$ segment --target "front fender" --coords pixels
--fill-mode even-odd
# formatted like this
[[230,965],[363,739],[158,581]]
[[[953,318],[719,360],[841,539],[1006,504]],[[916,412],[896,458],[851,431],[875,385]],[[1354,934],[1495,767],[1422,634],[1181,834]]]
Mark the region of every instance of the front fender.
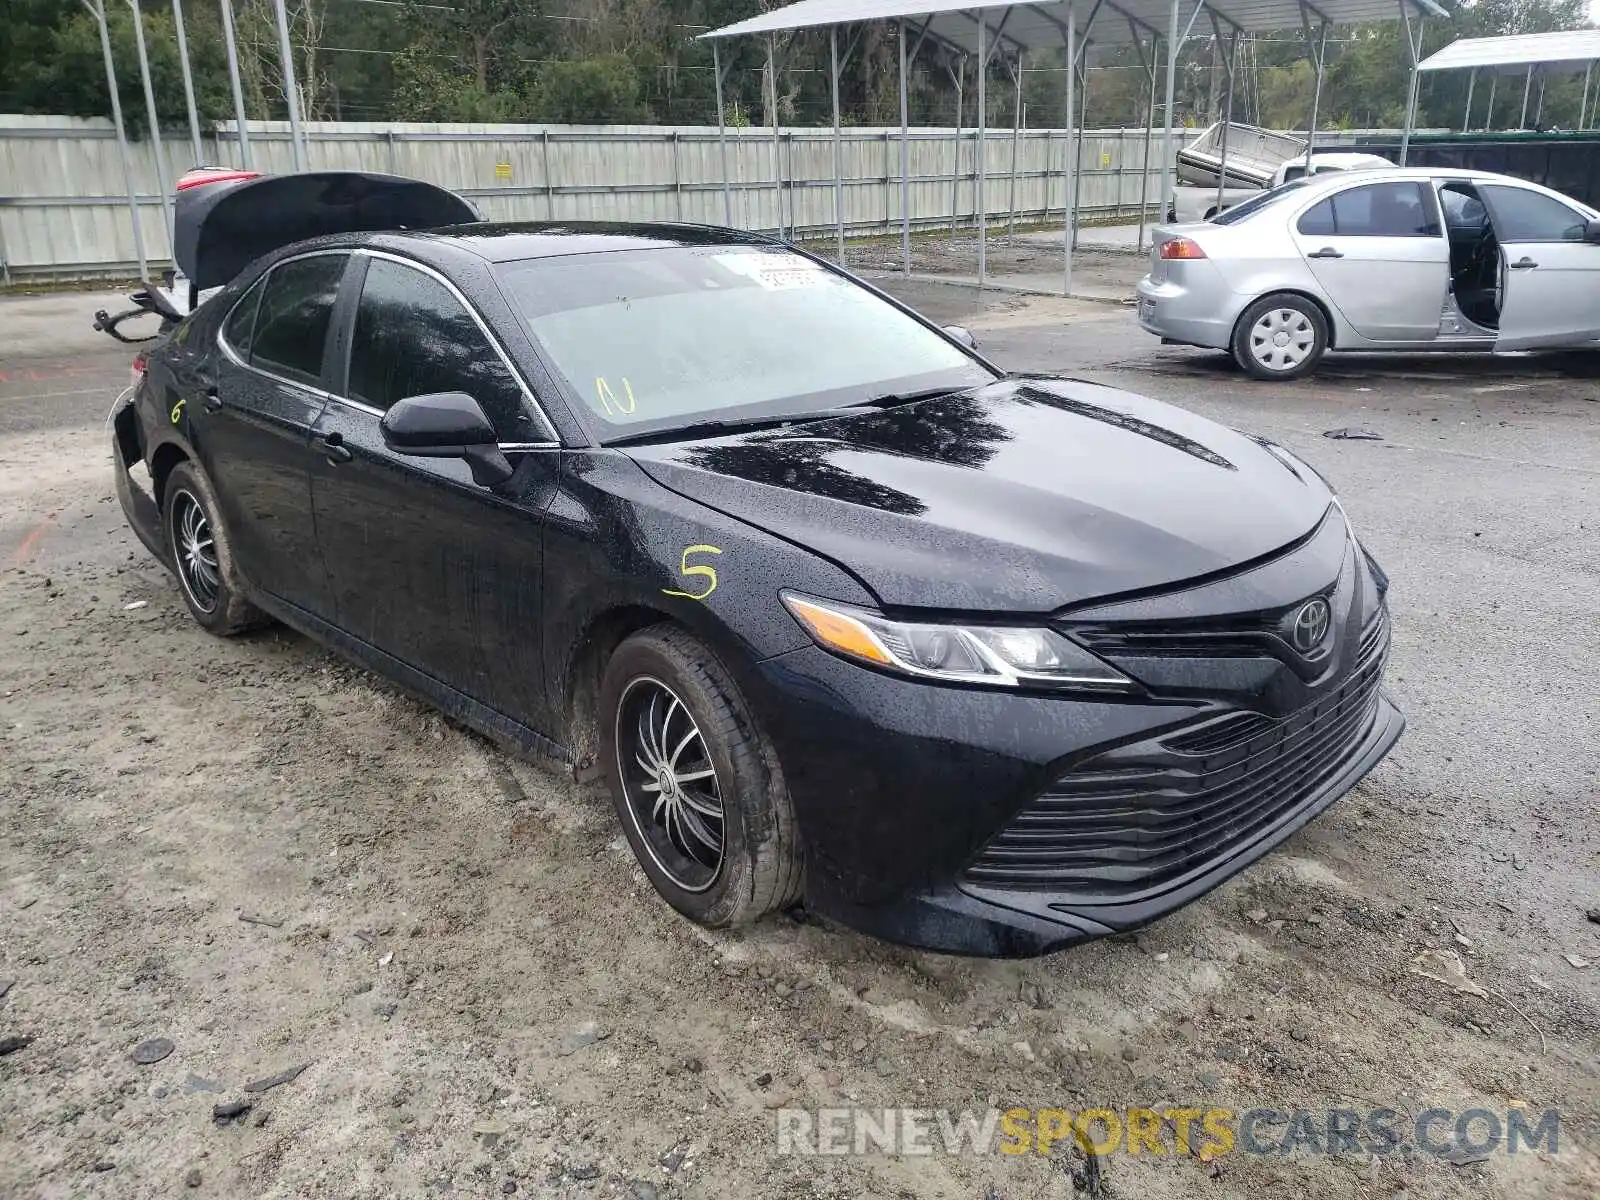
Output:
[[632,610],[678,621],[705,642],[743,685],[757,662],[812,644],[808,636],[782,604],[778,594],[783,587],[869,607],[875,601],[852,576],[811,552],[659,485],[627,457],[611,450],[575,451],[565,456],[558,493],[546,512],[546,674],[555,711],[591,630],[610,613]]

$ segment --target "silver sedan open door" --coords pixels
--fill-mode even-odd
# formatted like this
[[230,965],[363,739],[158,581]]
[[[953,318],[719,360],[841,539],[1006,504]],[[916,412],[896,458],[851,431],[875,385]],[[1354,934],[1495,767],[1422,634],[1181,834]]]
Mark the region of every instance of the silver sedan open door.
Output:
[[1495,350],[1570,345],[1600,338],[1600,243],[1600,229],[1590,215],[1551,193],[1528,186],[1482,182],[1476,188],[1487,205],[1501,252],[1502,292],[1499,335]]
[[1449,251],[1433,190],[1416,180],[1357,183],[1325,197],[1299,215],[1289,230],[1314,277],[1358,334],[1375,342],[1423,342],[1437,337],[1450,276]]

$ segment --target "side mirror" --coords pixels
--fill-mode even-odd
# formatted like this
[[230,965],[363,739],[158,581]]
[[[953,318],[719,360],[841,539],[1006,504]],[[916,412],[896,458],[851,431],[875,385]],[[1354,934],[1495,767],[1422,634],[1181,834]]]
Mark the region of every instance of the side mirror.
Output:
[[977,349],[977,341],[970,331],[963,326],[949,325],[943,327],[943,332],[970,349]]
[[1587,222],[1584,229],[1584,241],[1591,244],[1600,244],[1600,219],[1592,219]]
[[395,403],[383,417],[380,426],[386,447],[397,453],[414,457],[459,458],[468,464],[475,482],[488,488],[508,481],[514,470],[499,447],[497,434],[474,397],[462,392],[446,392],[407,397]]

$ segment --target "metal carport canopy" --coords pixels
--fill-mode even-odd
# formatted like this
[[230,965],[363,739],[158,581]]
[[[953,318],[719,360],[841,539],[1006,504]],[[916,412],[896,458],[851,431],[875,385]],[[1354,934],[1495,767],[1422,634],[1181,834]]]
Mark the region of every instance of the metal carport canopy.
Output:
[[1569,63],[1573,71],[1581,70],[1588,63],[1600,61],[1600,29],[1577,30],[1457,40],[1419,63],[1418,70],[1425,71],[1456,69],[1492,70],[1510,74],[1519,73],[1530,66],[1555,66]]
[[1524,92],[1519,124],[1526,125],[1529,98],[1536,69],[1540,77],[1539,106],[1536,123],[1542,113],[1546,75],[1583,72],[1584,81],[1577,128],[1586,129],[1594,64],[1600,60],[1600,28],[1457,40],[1417,64],[1417,72],[1458,69],[1470,71],[1463,131],[1470,130],[1474,88],[1480,70],[1491,76],[1490,113],[1485,117],[1486,128],[1494,107],[1494,87],[1501,75],[1524,75]]
[[[774,35],[827,29],[830,41],[835,138],[835,205],[841,210],[839,171],[838,29],[867,22],[896,21],[899,25],[902,204],[902,255],[908,275],[911,261],[907,160],[907,28],[914,26],[918,49],[926,40],[961,54],[973,53],[985,65],[1007,48],[1019,59],[1025,51],[1065,48],[1069,72],[1066,118],[1069,139],[1074,137],[1074,75],[1089,44],[1140,44],[1150,38],[1151,72],[1156,40],[1166,42],[1166,79],[1159,203],[1166,207],[1173,164],[1177,54],[1204,13],[1218,38],[1298,27],[1304,31],[1317,74],[1316,94],[1320,94],[1328,28],[1338,24],[1404,20],[1411,73],[1402,164],[1415,108],[1422,24],[1426,17],[1448,15],[1434,0],[802,0],[700,35],[717,49],[722,38],[764,36],[768,44],[768,72],[773,112],[777,107]],[[986,270],[985,154],[978,154],[978,283],[983,286]],[[1074,170],[1064,238],[1064,289],[1070,295],[1077,178]],[[722,137],[725,207],[731,224],[722,93],[724,70],[718,52],[715,65],[719,131]],[[979,138],[985,137],[984,69],[978,71]],[[841,259],[844,251],[843,218],[836,216]],[[1310,125],[1314,135],[1316,104],[1314,97]],[[1233,76],[1230,64],[1228,92],[1231,106]]]
[[881,20],[909,19],[947,43],[972,52],[976,50],[980,10],[991,17],[988,33],[1003,44],[1022,49],[1060,48],[1069,11],[1074,13],[1078,34],[1084,34],[1090,14],[1098,9],[1091,37],[1101,44],[1132,41],[1127,22],[1131,20],[1145,32],[1168,36],[1175,10],[1182,22],[1192,25],[1189,15],[1201,9],[1239,32],[1254,33],[1301,27],[1303,23],[1335,25],[1396,20],[1406,13],[1419,17],[1447,15],[1433,0],[1203,0],[1104,0],[1098,5],[1092,0],[905,0],[799,0],[795,3],[701,35],[704,39],[770,34]]

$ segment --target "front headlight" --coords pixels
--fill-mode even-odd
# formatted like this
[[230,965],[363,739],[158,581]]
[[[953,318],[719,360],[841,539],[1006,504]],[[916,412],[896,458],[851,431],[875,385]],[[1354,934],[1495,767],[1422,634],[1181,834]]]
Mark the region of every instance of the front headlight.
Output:
[[918,623],[893,620],[865,609],[782,592],[783,603],[820,646],[844,656],[909,675],[947,681],[1018,687],[1060,687],[1125,690],[1133,686],[1129,679],[1079,645],[1050,628],[1036,628]]

